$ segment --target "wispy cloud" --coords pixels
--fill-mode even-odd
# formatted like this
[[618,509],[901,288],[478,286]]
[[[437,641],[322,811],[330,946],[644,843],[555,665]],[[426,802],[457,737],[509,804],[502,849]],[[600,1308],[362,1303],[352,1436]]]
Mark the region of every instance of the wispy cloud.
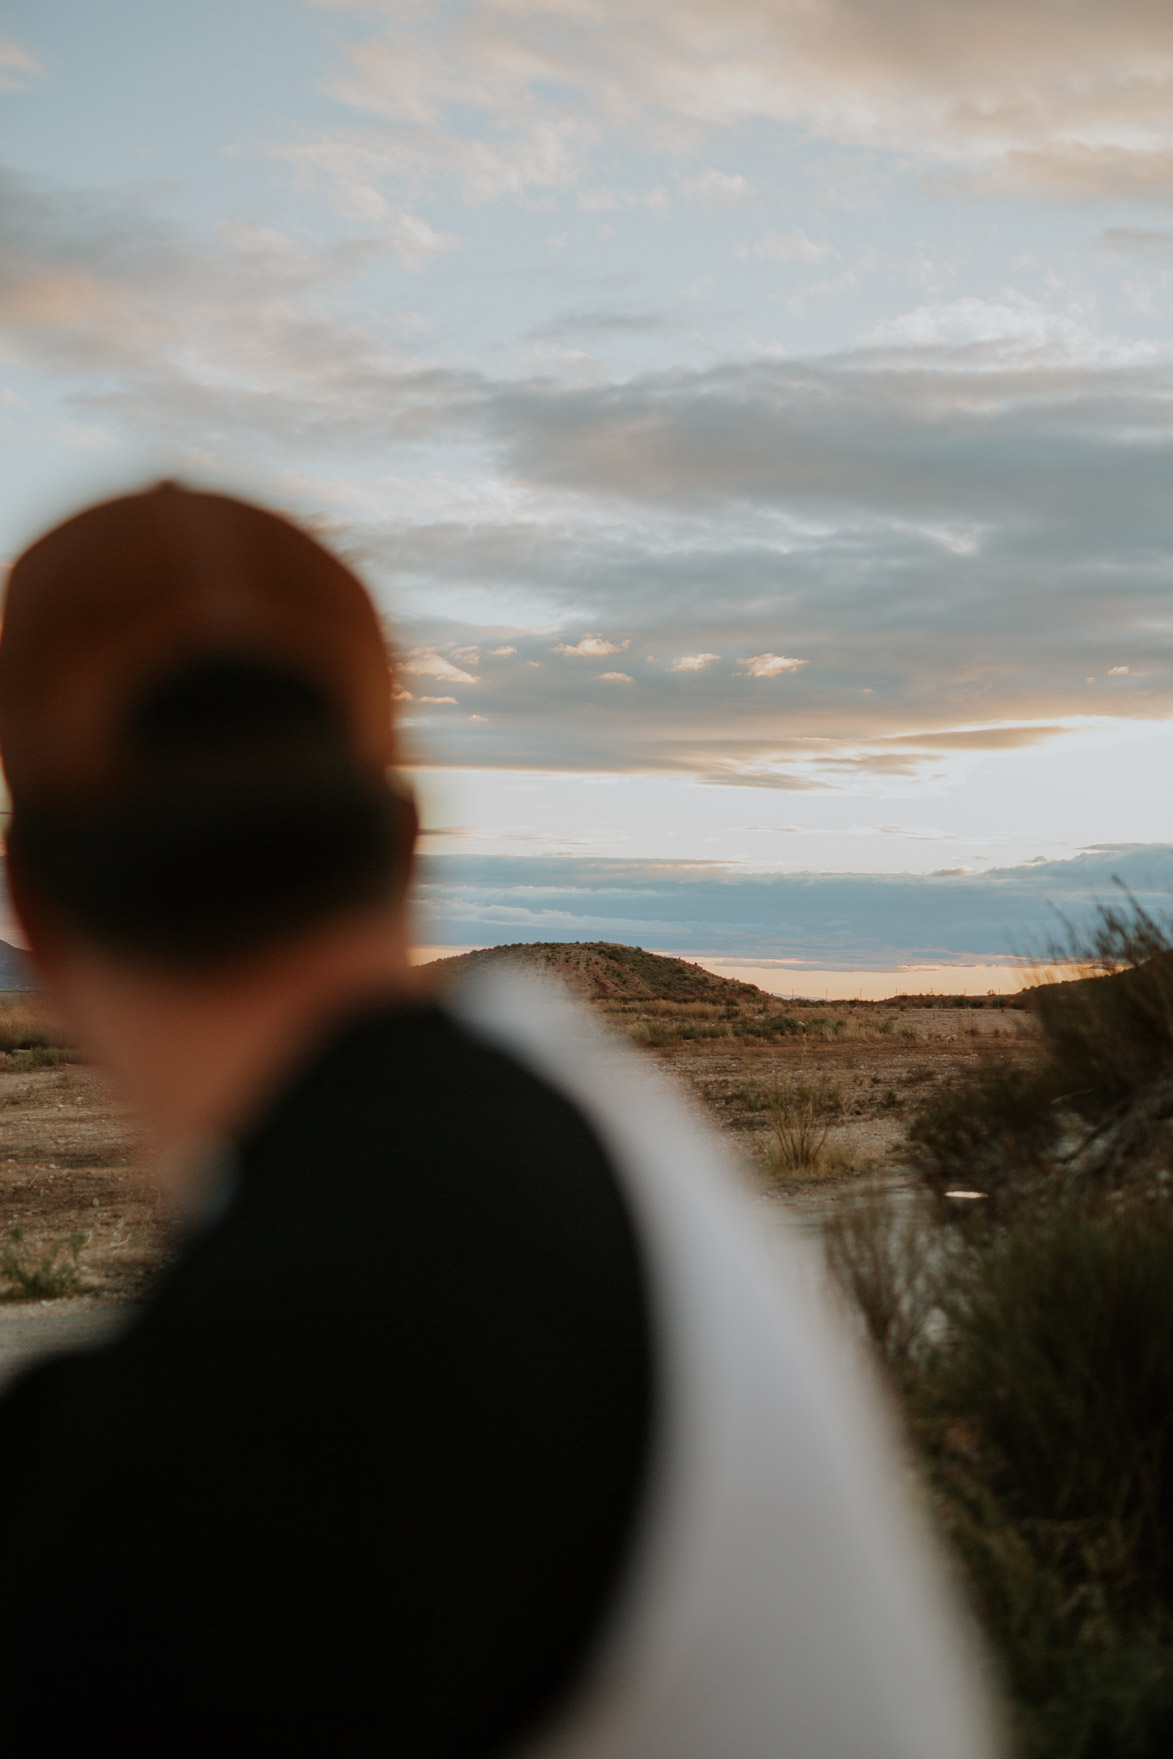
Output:
[[1173,256],[1173,231],[1166,229],[1156,229],[1136,227],[1115,227],[1104,230],[1099,241],[1101,248],[1118,255],[1144,257],[1167,260]]
[[11,39],[0,36],[0,91],[22,90],[40,70],[40,65],[34,56]]
[[[879,12],[869,0],[778,0],[766,8],[757,0],[606,0],[588,9],[517,0],[507,8],[480,0],[452,12],[354,0],[350,9],[387,20],[373,35],[347,47],[330,90],[370,122],[353,137],[327,143],[334,153],[384,158],[382,171],[367,165],[357,181],[432,175],[441,164],[470,200],[482,200],[563,186],[585,178],[600,138],[620,131],[666,148],[699,152],[724,131],[756,124],[796,127],[823,141],[889,149],[992,190],[1042,192],[1060,199],[1164,198],[1173,187],[1173,14],[1148,0],[1073,8],[1064,0],[990,0],[957,8],[929,0],[904,0]],[[335,165],[330,171],[343,189],[356,178]],[[325,146],[300,153],[324,164]]]
[[682,196],[708,210],[741,206],[753,198],[752,184],[744,175],[727,173],[710,168],[698,176],[682,179],[679,186]]
[[812,264],[818,264],[839,253],[829,241],[812,239],[802,230],[798,228],[784,235],[770,230],[754,244],[737,247],[734,254],[743,259],[754,257],[761,259]]

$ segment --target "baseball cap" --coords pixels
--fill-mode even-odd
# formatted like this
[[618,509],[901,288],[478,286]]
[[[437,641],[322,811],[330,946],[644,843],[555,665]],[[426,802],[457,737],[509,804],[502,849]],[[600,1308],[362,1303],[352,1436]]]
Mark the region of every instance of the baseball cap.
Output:
[[312,683],[335,710],[358,768],[382,771],[394,758],[389,655],[372,601],[353,573],[306,531],[280,515],[222,494],[193,491],[168,481],[151,489],[88,508],[44,535],[17,560],[10,574],[0,635],[0,755],[13,801],[84,803],[114,793],[131,777],[127,730],[133,708],[158,681],[185,665],[220,656],[276,664]]

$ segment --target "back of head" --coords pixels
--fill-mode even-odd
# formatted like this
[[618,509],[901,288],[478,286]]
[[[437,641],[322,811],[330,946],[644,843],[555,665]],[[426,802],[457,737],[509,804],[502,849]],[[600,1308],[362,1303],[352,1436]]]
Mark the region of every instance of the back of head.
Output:
[[338,915],[393,897],[405,878],[412,828],[410,808],[386,778],[393,753],[389,662],[374,608],[355,576],[310,536],[279,516],[224,496],[193,493],[168,484],[84,511],[37,542],[17,562],[10,576],[0,648],[0,748],[12,801],[7,853],[19,892],[99,946],[158,966],[206,969],[246,958]]

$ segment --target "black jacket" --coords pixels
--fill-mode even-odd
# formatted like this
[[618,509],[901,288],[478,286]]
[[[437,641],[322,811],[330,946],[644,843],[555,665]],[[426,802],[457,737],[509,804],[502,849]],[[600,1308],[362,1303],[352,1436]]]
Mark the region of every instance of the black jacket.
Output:
[[127,1331],[106,1346],[33,1369],[0,1404],[0,1729],[14,1756],[105,1751],[131,1756],[392,1753],[419,1759],[500,1753],[537,1724],[571,1688],[602,1625],[634,1522],[650,1430],[652,1367],[644,1273],[624,1200],[596,1137],[573,1106],[507,1056],[480,1043],[438,1009],[384,1007],[349,1023],[301,1070],[237,1146],[234,1192],[222,1216],[191,1241]]

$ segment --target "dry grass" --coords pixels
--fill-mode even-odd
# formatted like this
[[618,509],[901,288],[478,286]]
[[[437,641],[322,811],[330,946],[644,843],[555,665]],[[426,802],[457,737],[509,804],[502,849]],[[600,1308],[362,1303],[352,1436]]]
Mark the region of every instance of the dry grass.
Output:
[[0,1052],[11,1052],[42,1050],[59,1050],[64,1048],[64,1037],[45,1017],[33,1001],[22,1000],[0,1004]]

